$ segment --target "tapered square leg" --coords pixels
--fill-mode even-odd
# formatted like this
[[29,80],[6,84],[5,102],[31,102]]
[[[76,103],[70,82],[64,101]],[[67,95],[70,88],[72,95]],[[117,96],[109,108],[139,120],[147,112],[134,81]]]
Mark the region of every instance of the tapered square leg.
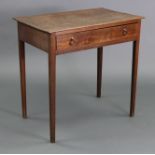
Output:
[[131,101],[130,106],[130,117],[133,117],[135,113],[136,97],[136,91],[137,79],[138,69],[138,65],[139,49],[139,40],[135,41],[133,43],[133,51],[132,66],[132,74],[131,89],[131,99],[130,103]]
[[23,41],[19,40],[18,43],[19,41],[19,54],[20,70],[21,86],[21,91],[22,107],[22,114],[23,118],[27,118],[27,113],[26,98],[26,78],[25,63],[25,45]]
[[102,83],[102,68],[103,54],[103,47],[99,47],[97,50],[97,97],[101,97],[101,93]]
[[56,113],[56,104],[55,106],[56,102],[56,54],[55,41],[55,37],[56,36],[52,35],[50,41],[50,48],[48,56],[49,60],[49,114],[50,118],[49,122],[50,126],[50,141],[51,143],[55,143],[55,129]]

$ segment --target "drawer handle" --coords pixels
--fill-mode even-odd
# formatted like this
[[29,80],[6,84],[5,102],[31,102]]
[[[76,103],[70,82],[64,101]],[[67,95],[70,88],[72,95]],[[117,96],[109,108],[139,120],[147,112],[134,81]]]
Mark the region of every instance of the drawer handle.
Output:
[[76,43],[76,41],[74,37],[72,37],[69,42],[69,45],[72,46]]
[[127,27],[124,27],[122,33],[124,36],[128,34],[128,31]]

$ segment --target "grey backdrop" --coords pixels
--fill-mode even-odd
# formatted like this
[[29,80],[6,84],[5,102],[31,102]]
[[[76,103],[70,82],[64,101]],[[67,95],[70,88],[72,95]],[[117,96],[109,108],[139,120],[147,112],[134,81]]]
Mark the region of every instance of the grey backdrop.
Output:
[[[155,138],[154,134],[155,128],[155,74],[154,68],[155,62],[155,44],[154,40],[155,32],[155,22],[154,18],[155,2],[154,0],[88,0],[14,0],[0,0],[0,153],[155,153]],[[25,120],[21,119],[19,68],[16,24],[12,17],[38,14],[50,12],[54,12],[87,8],[92,8],[94,7],[105,7],[116,10],[141,15],[146,17],[142,24],[142,29],[139,68],[139,80],[138,85],[136,115],[135,118],[128,118],[129,109],[130,87],[131,63],[132,43],[127,43],[104,48],[103,86],[101,99],[95,98],[96,88],[96,49],[86,51],[72,54],[63,55],[57,57],[57,144],[49,144],[48,101],[48,73],[47,54],[26,44],[27,80],[27,93],[28,111],[29,119]]]

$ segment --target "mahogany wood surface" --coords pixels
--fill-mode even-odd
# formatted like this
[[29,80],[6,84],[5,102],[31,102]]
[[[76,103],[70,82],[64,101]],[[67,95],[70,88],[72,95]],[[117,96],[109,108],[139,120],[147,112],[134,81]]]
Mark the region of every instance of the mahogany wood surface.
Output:
[[103,47],[99,47],[97,50],[97,97],[101,97],[101,93],[102,83],[102,70],[103,56]]
[[124,42],[133,41],[133,52],[132,67],[131,90],[130,113],[131,118],[135,114],[136,98],[136,88],[138,73],[138,64],[139,48],[140,38],[141,20],[143,17],[118,12],[102,8],[97,8],[93,9],[81,10],[76,11],[72,11],[60,13],[52,13],[34,16],[26,17],[16,17],[15,19],[18,24],[19,57],[20,65],[21,85],[22,107],[22,112],[23,118],[27,118],[26,97],[26,83],[25,60],[25,48],[24,44],[28,43],[48,53],[49,77],[49,110],[50,136],[50,140],[53,144],[55,142],[56,120],[56,56],[60,54],[64,54],[70,52],[92,48],[97,48],[97,97],[101,97],[102,77],[103,46],[111,45]]
[[62,53],[66,52],[79,50],[84,49],[97,47],[102,46],[108,44],[113,44],[113,42],[117,41],[121,42],[120,43],[125,41],[126,40],[134,40],[137,36],[138,35],[139,23],[134,23],[132,24],[123,25],[119,26],[116,26],[108,28],[98,29],[81,32],[71,33],[57,36],[57,50],[59,54]]
[[26,97],[26,77],[25,62],[25,44],[22,40],[21,41],[19,36],[20,34],[20,30],[18,26],[18,38],[19,54],[19,58],[20,70],[21,86],[21,92],[22,108],[22,114],[23,118],[27,118],[27,112]]
[[64,32],[71,31],[75,32],[77,30],[81,30],[79,31],[91,29],[107,27],[119,25],[119,23],[123,24],[124,23],[126,24],[131,22],[132,23],[137,20],[139,20],[143,18],[143,17],[120,12],[107,9],[103,8],[96,8],[92,9],[88,9],[82,10],[72,11],[57,13],[50,13],[38,15],[31,16],[19,17],[13,18],[19,22],[23,23],[39,30],[50,33],[57,32]]
[[48,56],[49,66],[49,106],[50,122],[49,120],[50,126],[50,140],[53,144],[55,141],[55,123],[56,107],[55,102],[56,104],[56,40],[54,32],[50,37],[49,42],[50,47]]
[[19,36],[20,40],[21,40],[30,44],[38,48],[43,50],[44,51],[48,52],[49,50],[49,43],[48,41],[50,36],[49,34],[38,30],[33,28],[21,23],[17,24],[19,25],[18,28],[19,26],[19,31],[23,33],[19,33]]

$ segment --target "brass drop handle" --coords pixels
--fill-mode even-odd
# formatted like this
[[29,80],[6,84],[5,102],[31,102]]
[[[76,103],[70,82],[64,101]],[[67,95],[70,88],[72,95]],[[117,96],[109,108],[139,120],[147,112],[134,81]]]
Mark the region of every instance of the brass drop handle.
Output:
[[71,37],[70,42],[69,40],[69,45],[72,46],[76,43],[76,41],[74,37]]
[[128,28],[126,27],[124,27],[122,33],[124,36],[128,34]]

